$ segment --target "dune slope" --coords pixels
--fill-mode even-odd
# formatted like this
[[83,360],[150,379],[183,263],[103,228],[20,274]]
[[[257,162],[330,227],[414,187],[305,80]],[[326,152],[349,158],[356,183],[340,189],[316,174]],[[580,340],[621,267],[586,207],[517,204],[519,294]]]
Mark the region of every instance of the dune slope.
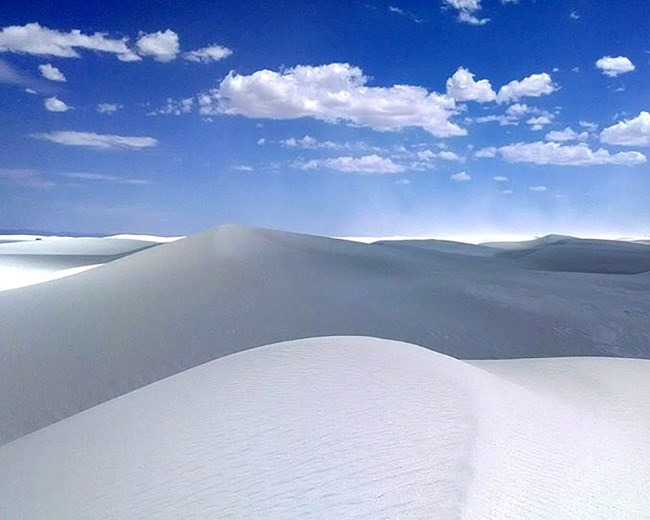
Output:
[[0,293],[0,392],[1,444],[154,381],[228,354],[279,341],[326,335],[365,335],[412,342],[461,359],[488,359],[588,355],[649,357],[650,331],[650,278],[644,275],[631,276],[544,272],[519,269],[494,259],[370,245],[281,232],[224,226],[192,237],[139,252],[84,273],[45,284]]
[[[586,410],[577,402],[570,403],[539,389],[532,391],[464,362],[408,344],[368,338],[337,337],[312,339],[267,346],[222,358],[145,387],[0,447],[0,507],[5,517],[108,518],[194,517],[293,518],[309,516],[333,518],[642,518],[650,514],[650,491],[646,485],[650,467],[647,423],[615,420],[610,411],[617,406],[612,400]],[[638,392],[650,396],[650,361],[636,362],[646,375],[643,387],[618,387],[616,396],[623,401]],[[594,387],[577,378],[554,394],[581,392],[595,404]],[[564,359],[548,360],[548,371],[562,370]],[[609,359],[607,364],[625,371],[619,360]],[[528,367],[518,366],[519,375],[525,379]],[[594,372],[595,382],[607,371]]]

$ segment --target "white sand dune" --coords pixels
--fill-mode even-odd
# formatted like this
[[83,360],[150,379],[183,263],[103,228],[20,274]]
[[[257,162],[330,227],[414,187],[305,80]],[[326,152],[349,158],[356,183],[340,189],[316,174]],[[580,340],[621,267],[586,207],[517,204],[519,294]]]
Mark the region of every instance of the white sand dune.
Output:
[[139,239],[101,238],[22,237],[0,243],[0,291],[32,285],[70,276],[135,252],[156,245],[160,242],[147,241]]
[[[268,346],[221,358],[125,395],[0,447],[0,509],[4,518],[464,518],[625,519],[650,517],[650,455],[648,413],[650,394],[650,361],[567,359],[480,362],[475,366],[413,345],[369,338],[340,337],[311,339]],[[620,408],[630,405],[633,412],[625,416]]]
[[85,273],[43,284],[0,293],[0,360],[0,444],[155,381],[228,354],[279,341],[329,335],[365,335],[410,342],[461,359],[495,359],[592,355],[650,358],[650,276],[550,272],[517,267],[517,259],[491,258],[421,249],[370,245],[275,231],[224,226],[179,241],[140,251]]

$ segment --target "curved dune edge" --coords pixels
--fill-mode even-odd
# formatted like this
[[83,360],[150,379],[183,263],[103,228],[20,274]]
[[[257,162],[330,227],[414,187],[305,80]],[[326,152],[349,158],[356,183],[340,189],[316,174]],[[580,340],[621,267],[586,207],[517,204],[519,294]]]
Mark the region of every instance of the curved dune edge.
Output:
[[[139,389],[0,447],[0,508],[7,517],[152,517],[220,517],[297,518],[309,515],[332,518],[388,517],[465,518],[641,518],[650,512],[650,497],[643,476],[650,474],[648,431],[641,422],[614,420],[610,412],[615,399],[588,410],[540,390],[532,391],[476,366],[413,345],[371,338],[331,337],[279,343],[223,357]],[[571,386],[590,396],[590,386],[575,380]],[[650,362],[640,362],[650,376]],[[629,389],[618,388],[620,400]]]
[[99,267],[105,264],[95,264],[93,265],[87,265],[59,270],[36,270],[14,269],[5,268],[0,270],[0,291],[10,290],[39,284],[75,275]]

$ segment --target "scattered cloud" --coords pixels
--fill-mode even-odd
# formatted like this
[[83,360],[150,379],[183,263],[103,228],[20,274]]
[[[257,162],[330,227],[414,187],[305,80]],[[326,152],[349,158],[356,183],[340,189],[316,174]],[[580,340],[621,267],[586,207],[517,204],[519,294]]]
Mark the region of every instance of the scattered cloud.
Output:
[[446,150],[443,150],[439,152],[434,152],[429,149],[424,149],[426,150],[421,150],[416,153],[417,159],[421,161],[431,161],[435,159],[440,159],[448,161],[463,161],[463,158],[459,156],[454,152]]
[[265,138],[261,138],[257,140],[256,144],[259,145],[264,145],[266,143],[266,139]]
[[303,170],[324,169],[330,169],[348,173],[373,174],[391,174],[400,173],[405,171],[405,167],[392,161],[392,159],[373,154],[368,156],[358,157],[342,156],[342,157],[323,159],[317,159],[295,164],[297,167]]
[[176,100],[169,98],[166,101],[165,105],[158,109],[149,112],[148,115],[180,115],[190,113],[193,109],[195,101],[193,97]]
[[168,62],[174,60],[179,52],[179,40],[178,35],[173,31],[168,29],[166,30],[147,34],[141,33],[136,43],[139,54],[143,56],[150,56],[157,61],[162,62]]
[[471,175],[464,171],[457,173],[450,176],[450,179],[454,181],[460,182],[469,181],[472,179]]
[[240,115],[252,118],[291,119],[310,117],[330,123],[345,122],[382,131],[395,131],[410,127],[419,127],[437,137],[467,135],[466,131],[449,119],[458,112],[454,99],[416,86],[398,85],[387,87],[367,87],[368,79],[359,68],[343,62],[319,66],[299,66],[279,71],[262,70],[249,75],[240,75],[231,71],[217,88],[199,95],[200,113],[204,115],[224,114],[231,115]]
[[54,132],[33,134],[33,137],[68,146],[77,146],[103,150],[114,149],[132,149],[134,150],[156,146],[158,142],[155,138],[149,137],[140,137],[99,134],[91,132],[63,131],[56,131]]
[[646,158],[641,152],[620,152],[612,154],[604,149],[592,150],[584,143],[573,145],[564,145],[554,142],[534,142],[530,143],[516,143],[494,149],[505,161],[513,163],[528,163],[542,165],[585,166],[613,164],[631,166],[646,163]]
[[501,193],[505,195],[510,195],[514,193],[514,191],[509,189],[507,190],[502,190]]
[[480,158],[493,158],[497,156],[498,149],[495,147],[486,147],[475,152],[475,157]]
[[47,111],[54,112],[67,112],[71,107],[63,101],[59,99],[55,96],[44,99],[44,105]]
[[489,22],[489,18],[480,18],[476,15],[481,9],[481,0],[443,0],[443,5],[456,10],[458,15],[458,21],[460,22],[478,26],[483,25]]
[[500,176],[494,176],[493,179],[494,181],[499,182],[506,182],[510,179],[508,177],[498,175]]
[[514,80],[501,87],[497,96],[497,101],[501,103],[506,102],[516,101],[524,97],[538,97],[550,94],[557,90],[557,86],[553,82],[551,76],[547,73],[542,73],[538,74],[533,74],[519,81]]
[[43,77],[51,81],[62,82],[66,82],[66,78],[64,74],[56,67],[50,64],[43,64],[38,66],[38,69]]
[[247,165],[241,164],[243,165],[238,165],[233,168],[234,170],[244,172],[250,172],[254,171],[254,168],[248,165]]
[[394,6],[390,5],[392,6],[388,6],[388,10],[391,12],[402,15],[406,14],[404,13],[406,12],[402,9],[398,7]]
[[572,19],[576,20],[580,18],[580,15],[576,12],[578,11],[573,10],[571,12],[570,10],[569,17]]
[[34,188],[41,189],[54,187],[56,184],[50,180],[44,179],[38,171],[32,169],[12,168],[0,168],[0,183],[10,184],[25,188]]
[[72,179],[79,180],[96,181],[132,185],[150,185],[154,183],[148,180],[136,178],[128,178],[120,176],[95,173],[75,172],[71,173],[64,173],[63,176]]
[[102,114],[112,114],[124,107],[122,105],[113,103],[101,103],[97,105],[97,112],[101,113]]
[[543,129],[543,127],[552,123],[553,116],[550,114],[531,118],[526,121],[527,124],[530,125],[531,130],[538,131]]
[[496,95],[488,79],[483,79],[475,82],[473,73],[463,67],[459,67],[455,73],[448,79],[446,85],[447,95],[458,101],[476,101],[482,103],[496,100]]
[[590,132],[594,132],[598,129],[598,125],[592,122],[586,121],[580,121],[579,124],[581,127]]
[[605,56],[596,61],[595,66],[602,71],[603,74],[609,77],[616,77],[622,74],[634,71],[636,67],[627,57],[619,56],[617,57]]
[[631,119],[627,119],[605,129],[601,132],[600,137],[601,141],[608,144],[630,146],[650,146],[650,112],[643,111],[635,118]]
[[188,61],[204,63],[209,63],[219,61],[232,55],[233,51],[231,49],[215,44],[213,44],[206,47],[183,53],[183,58]]
[[77,49],[89,50],[114,54],[122,61],[136,61],[142,59],[127,46],[128,38],[110,38],[104,33],[83,34],[80,30],[76,29],[68,32],[63,32],[47,28],[37,23],[29,23],[23,26],[10,26],[0,29],[0,52],[9,52],[48,56],[54,56],[64,58],[76,58],[80,57]]
[[506,109],[505,113],[501,114],[484,116],[479,117],[473,120],[479,123],[498,122],[500,126],[517,125],[524,116],[529,115],[535,115],[546,118],[550,120],[554,117],[552,113],[521,103],[515,103]]
[[22,87],[35,93],[39,92],[45,94],[53,93],[55,90],[50,83],[34,77],[30,74],[24,71],[19,70],[6,61],[0,58],[0,84],[4,84]]
[[529,189],[530,191],[537,192],[543,192],[547,191],[547,187],[542,185],[538,185],[536,186],[530,186]]
[[406,186],[411,184],[411,181],[408,179],[403,178],[395,181],[395,184],[399,185]]
[[563,130],[559,131],[552,131],[546,134],[545,139],[548,141],[562,142],[573,141],[583,141],[587,140],[589,136],[588,132],[584,132],[578,133],[569,127],[567,127]]

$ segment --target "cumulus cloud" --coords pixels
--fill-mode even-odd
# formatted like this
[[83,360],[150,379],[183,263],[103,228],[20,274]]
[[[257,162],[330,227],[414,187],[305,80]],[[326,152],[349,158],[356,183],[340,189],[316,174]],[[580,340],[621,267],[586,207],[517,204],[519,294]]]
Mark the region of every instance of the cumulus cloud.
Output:
[[584,132],[578,133],[569,127],[567,127],[563,130],[559,131],[552,131],[546,134],[545,139],[548,141],[563,142],[579,140],[577,141],[583,141],[587,140],[589,135],[588,132]]
[[481,0],[443,0],[443,5],[456,10],[458,14],[458,19],[460,22],[478,26],[483,25],[489,22],[489,18],[480,18],[476,15],[481,9]]
[[603,130],[600,135],[601,141],[608,144],[631,146],[650,146],[650,112],[643,111],[635,118],[631,119],[627,119]]
[[158,142],[155,138],[150,137],[109,135],[110,134],[99,134],[91,132],[63,131],[56,131],[54,132],[33,134],[33,137],[64,145],[85,147],[93,149],[134,149],[134,150],[156,146]]
[[38,68],[42,76],[47,79],[52,81],[61,82],[66,82],[66,78],[64,74],[56,67],[50,64],[41,64]]
[[603,74],[610,77],[616,77],[622,74],[634,71],[636,67],[627,57],[619,56],[617,57],[605,56],[596,61],[595,66],[602,71]]
[[149,185],[154,183],[145,179],[133,178],[128,178],[120,176],[95,173],[75,172],[73,173],[66,173],[62,175],[72,179],[79,180],[96,181],[132,185]]
[[231,71],[217,87],[199,96],[200,112],[204,115],[223,114],[244,116],[253,118],[290,119],[309,117],[331,123],[346,122],[383,131],[395,131],[409,127],[419,127],[437,137],[467,135],[466,131],[449,119],[458,112],[455,102],[452,98],[416,86],[396,85],[389,87],[367,87],[368,79],[359,68],[343,62],[319,66],[298,66],[280,71],[262,70],[249,75],[240,75]]
[[493,179],[494,180],[497,182],[506,182],[509,180],[508,177],[504,176],[494,176]]
[[446,85],[447,95],[453,98],[457,101],[467,101],[488,102],[496,100],[496,95],[488,79],[483,79],[478,81],[474,80],[474,74],[460,66],[457,71],[447,80]]
[[193,110],[195,99],[191,97],[178,100],[174,100],[169,97],[161,108],[149,112],[148,115],[180,115],[189,113]]
[[183,54],[183,58],[188,61],[206,63],[219,61],[228,57],[234,53],[231,49],[213,43],[212,45],[202,48],[186,52]]
[[529,189],[530,191],[537,192],[543,192],[547,191],[547,190],[546,186],[540,185],[536,185],[538,186],[530,186]]
[[113,103],[101,103],[97,105],[97,112],[104,114],[112,114],[124,107],[122,105]]
[[542,125],[534,129],[540,129],[545,124],[549,124],[555,116],[547,111],[520,103],[515,103],[507,108],[503,114],[481,116],[473,120],[479,123],[498,122],[500,126],[514,125],[518,125],[521,119],[527,115],[535,115],[540,118],[536,123],[536,118],[529,119],[531,125]]
[[312,149],[340,149],[345,147],[331,141],[320,141],[306,134],[304,137],[300,138],[291,137],[281,141],[282,145],[289,148]]
[[76,49],[83,49],[114,54],[122,61],[136,61],[141,58],[127,46],[127,38],[114,39],[109,37],[104,33],[83,34],[80,30],[76,29],[68,32],[63,32],[47,28],[37,23],[29,23],[23,26],[9,26],[0,30],[0,52],[11,52],[37,55],[54,56],[64,58],[76,58],[81,57]]
[[524,97],[538,97],[550,94],[558,88],[553,82],[551,76],[547,73],[542,73],[538,74],[533,74],[519,81],[514,80],[501,87],[496,98],[500,103],[507,102],[516,101]]
[[495,147],[486,147],[475,152],[475,157],[480,158],[493,158],[497,156],[498,149]]
[[646,163],[646,158],[641,152],[620,152],[612,154],[604,149],[592,150],[584,143],[573,145],[564,145],[554,142],[533,142],[531,143],[517,143],[497,148],[494,153],[498,152],[505,161],[513,163],[528,163],[544,165],[585,166],[610,164],[631,166]]
[[462,161],[463,159],[455,153],[451,151],[445,150],[436,153],[429,149],[428,149],[418,151],[416,155],[419,160],[424,161],[431,161],[435,159],[440,159],[450,161]]
[[546,115],[535,117],[531,118],[526,121],[527,124],[530,125],[531,130],[537,131],[543,129],[543,127],[552,123],[553,116],[550,114]]
[[317,159],[299,163],[296,166],[303,170],[324,169],[330,169],[348,173],[373,174],[391,174],[400,173],[405,171],[405,167],[392,161],[393,160],[373,154],[368,156],[358,157],[344,156],[335,158],[321,159]]
[[65,112],[72,108],[63,101],[59,99],[55,96],[44,99],[44,105],[47,111],[54,112]]
[[463,171],[458,173],[457,173],[450,176],[450,179],[457,182],[470,181],[472,177],[467,172]]
[[178,35],[173,31],[169,29],[147,34],[141,33],[136,43],[137,48],[140,55],[153,57],[156,61],[167,62],[174,60],[179,52],[179,40]]
[[579,123],[580,126],[586,130],[590,132],[594,132],[598,129],[598,125],[592,122],[586,121],[581,120]]

